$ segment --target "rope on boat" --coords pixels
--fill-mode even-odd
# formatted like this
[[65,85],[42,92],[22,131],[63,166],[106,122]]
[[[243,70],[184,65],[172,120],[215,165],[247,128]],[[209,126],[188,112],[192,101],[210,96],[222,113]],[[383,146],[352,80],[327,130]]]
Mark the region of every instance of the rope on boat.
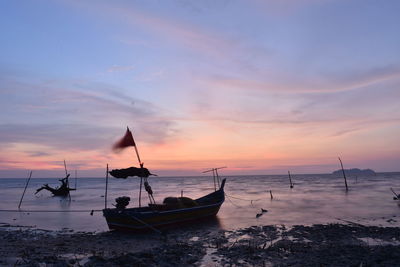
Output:
[[264,200],[267,200],[267,198],[253,199],[246,199],[233,196],[229,195],[225,193],[225,195],[231,204],[235,206],[235,207],[239,207],[241,208],[245,206],[240,206],[234,203],[231,199],[231,198],[244,201],[249,201],[252,206],[253,206],[253,202]]
[[235,206],[235,207],[242,208],[244,207],[242,206],[236,205],[230,198],[230,196],[225,193],[225,195],[231,204]]
[[146,226],[156,232],[160,234],[162,234],[162,232],[157,229],[149,224],[148,224],[142,220],[141,220],[138,218],[132,215],[129,215],[130,217]]
[[103,210],[10,210],[6,209],[2,210],[0,208],[0,212],[24,212],[28,213],[33,212],[89,212],[91,213],[96,212],[100,212]]
[[246,201],[251,201],[249,202],[264,200],[262,198],[260,199],[253,199],[255,200],[251,199],[245,199],[232,196],[225,193],[226,196],[236,199]]

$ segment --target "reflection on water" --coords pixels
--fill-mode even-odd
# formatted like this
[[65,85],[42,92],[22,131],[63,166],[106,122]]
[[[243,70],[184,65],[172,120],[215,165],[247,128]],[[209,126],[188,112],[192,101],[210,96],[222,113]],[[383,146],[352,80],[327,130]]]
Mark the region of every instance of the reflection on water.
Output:
[[[385,173],[370,177],[348,177],[349,190],[346,194],[343,178],[330,175],[291,175],[295,187],[291,190],[287,175],[265,176],[247,176],[227,177],[225,191],[227,195],[226,200],[218,214],[216,221],[200,222],[195,224],[215,228],[233,229],[255,225],[282,224],[288,225],[324,223],[344,220],[371,225],[381,225],[400,226],[400,208],[392,198],[391,187],[400,192],[400,173]],[[52,197],[49,192],[44,192],[34,195],[35,190],[44,183],[58,184],[58,179],[32,179],[25,195],[21,208],[27,212],[0,212],[0,222],[22,225],[33,225],[39,228],[55,230],[65,228],[69,228],[79,231],[103,231],[108,229],[101,212],[94,212],[93,216],[89,215],[91,210],[101,210],[105,205],[105,180],[96,178],[83,178],[78,180],[78,190],[71,192],[71,199],[67,198]],[[209,177],[166,177],[149,179],[157,202],[161,202],[166,196],[180,196],[183,189],[183,196],[196,198],[213,191],[213,180]],[[26,179],[0,179],[0,209],[17,209]],[[116,197],[126,195],[132,198],[130,206],[136,206],[139,184],[136,178],[124,180],[110,179],[108,191],[108,207],[112,206]],[[64,211],[43,213],[37,212],[29,212],[33,210]],[[261,212],[261,208],[268,210],[256,219],[256,214]],[[142,202],[146,203],[148,198],[143,194]],[[273,199],[269,196],[272,190]],[[85,212],[74,212],[81,209]]]

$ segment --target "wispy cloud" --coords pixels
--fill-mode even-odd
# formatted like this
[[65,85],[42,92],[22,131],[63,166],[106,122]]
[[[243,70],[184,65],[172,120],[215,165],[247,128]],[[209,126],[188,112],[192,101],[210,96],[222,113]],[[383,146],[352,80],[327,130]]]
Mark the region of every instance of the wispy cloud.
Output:
[[334,0],[282,0],[278,1],[270,0],[254,0],[253,3],[254,3],[270,16],[290,16],[294,13],[314,5],[328,4]]
[[[204,77],[204,82],[212,86],[221,87],[226,89],[243,90],[253,90],[286,93],[331,93],[345,91],[354,90],[366,87],[370,85],[390,80],[400,79],[400,67],[395,66],[382,67],[364,70],[358,70],[347,73],[334,73],[316,74],[312,77],[307,76],[299,77],[299,74],[291,74],[279,73],[267,75],[258,75],[252,78],[254,79],[233,77],[220,75],[216,75],[209,77]],[[276,77],[280,77],[279,81]]]
[[[95,6],[91,5],[89,10],[93,11],[102,16],[110,17],[117,20],[122,23],[130,26],[134,29],[137,29],[153,36],[157,41],[151,42],[127,36],[117,38],[126,44],[152,46],[159,46],[161,41],[164,47],[172,43],[174,47],[178,46],[180,50],[188,49],[196,53],[200,53],[201,57],[216,58],[229,60],[231,55],[237,52],[236,51],[238,40],[231,39],[217,31],[213,32],[208,28],[204,28],[194,24],[187,20],[181,20],[171,15],[168,16],[164,14],[150,12],[136,4],[126,5],[118,5],[106,3],[99,3]],[[87,10],[88,5],[82,2],[78,3],[68,3],[83,10]]]
[[[78,148],[93,148],[105,142],[107,138],[110,143],[110,138],[127,125],[139,128],[141,132],[146,133],[143,142],[160,143],[171,133],[170,129],[173,128],[173,122],[168,120],[164,110],[149,102],[128,95],[119,89],[103,83],[76,81],[57,81],[37,83],[27,83],[11,80],[3,81],[0,87],[2,117],[0,142],[36,142],[55,146],[59,149],[71,146]],[[13,117],[6,117],[12,109]]]
[[114,65],[112,66],[106,71],[111,73],[120,72],[125,72],[133,70],[135,67],[131,65],[125,66],[118,65]]

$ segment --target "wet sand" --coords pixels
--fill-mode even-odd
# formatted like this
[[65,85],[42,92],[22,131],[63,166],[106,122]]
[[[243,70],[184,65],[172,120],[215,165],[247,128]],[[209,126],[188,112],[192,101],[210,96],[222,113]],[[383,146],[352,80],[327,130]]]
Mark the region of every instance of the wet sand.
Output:
[[255,226],[232,231],[196,229],[171,230],[162,234],[153,233],[137,235],[131,233],[109,232],[98,233],[82,232],[76,232],[66,229],[59,231],[48,231],[9,225],[0,225],[0,266],[164,266],[325,266],[394,266],[400,264],[400,227],[386,227],[366,226],[355,223],[349,222],[345,224],[333,224],[305,226],[300,225],[289,228],[281,225]]

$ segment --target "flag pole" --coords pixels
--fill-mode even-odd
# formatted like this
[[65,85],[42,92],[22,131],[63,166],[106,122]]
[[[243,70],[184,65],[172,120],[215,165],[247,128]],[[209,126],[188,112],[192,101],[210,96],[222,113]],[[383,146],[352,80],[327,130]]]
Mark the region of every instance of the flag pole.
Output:
[[136,144],[134,147],[135,149],[138,161],[141,167],[144,167],[142,165],[144,164],[142,163],[139,155],[138,150],[136,146]]
[[141,167],[143,167],[143,164],[140,158],[136,143],[134,140],[133,134],[132,133],[127,126],[127,129],[131,134],[135,150],[138,161]]
[[[140,158],[138,150],[135,142],[133,136],[132,132],[130,131],[128,127],[127,128],[127,129],[131,134],[133,140],[134,146],[134,147],[136,154],[140,167],[141,168],[143,168],[143,164]],[[139,196],[139,207],[141,207],[141,193],[142,189],[143,177],[140,177],[140,181]]]

